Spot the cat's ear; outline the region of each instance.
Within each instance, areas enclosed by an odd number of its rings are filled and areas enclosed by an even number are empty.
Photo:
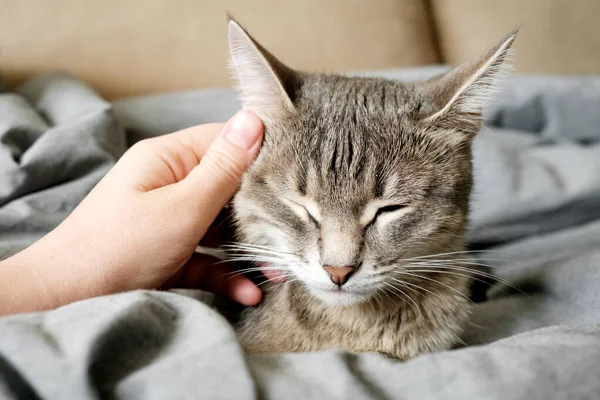
[[[228,29],[230,60],[230,64],[240,92],[243,108],[253,112],[264,120],[280,117],[283,113],[289,113],[294,111],[293,97],[295,84],[297,79],[295,72],[279,61],[256,41],[236,22],[230,16],[228,24]]]
[[[427,98],[432,107],[428,107],[428,113],[423,120],[429,125],[464,132],[471,136],[475,135],[480,128],[482,110],[493,91],[493,82],[508,69],[506,62],[510,48],[518,32],[514,31],[498,44],[473,61],[462,64],[446,74],[420,84]]]

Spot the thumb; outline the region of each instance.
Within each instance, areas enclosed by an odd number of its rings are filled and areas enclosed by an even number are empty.
[[[200,220],[199,222],[204,231],[208,228],[222,209],[238,190],[243,175],[257,155],[263,138],[263,125],[259,118],[247,111],[240,111],[230,119],[219,136],[215,139],[206,152],[199,163],[180,183],[185,188],[186,196],[192,196]]]

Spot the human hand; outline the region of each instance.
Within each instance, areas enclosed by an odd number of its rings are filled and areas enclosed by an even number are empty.
[[[159,288],[168,281],[170,285],[194,287],[223,293],[246,305],[255,305],[261,300],[261,291],[244,276],[224,276],[229,270],[225,265],[212,265],[206,256],[194,255],[193,252],[221,210],[237,190],[242,176],[258,153],[263,135],[263,125],[257,117],[242,110],[225,125],[219,124],[202,125],[171,134],[139,142],[126,152],[113,168],[59,227],[27,249],[2,263],[25,265],[38,282],[37,287],[53,307],[83,298],[129,290]]]

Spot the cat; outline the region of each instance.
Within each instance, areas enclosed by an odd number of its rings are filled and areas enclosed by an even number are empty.
[[[286,277],[264,283],[264,300],[257,306],[244,309],[236,322],[237,334],[245,350],[251,354],[274,352],[305,352],[337,347],[352,352],[376,352],[405,361],[424,353],[446,350],[456,344],[469,315],[469,285],[471,278],[465,238],[472,184],[471,143],[481,126],[482,106],[490,94],[493,81],[506,67],[505,59],[517,34],[516,30],[479,58],[426,81],[408,84],[386,79],[299,72],[287,67],[256,41],[234,20],[228,19],[230,62],[244,108],[259,116],[265,124],[264,142],[260,154],[245,176],[232,204],[238,244],[230,247],[230,257],[255,261],[263,272],[278,271]]]

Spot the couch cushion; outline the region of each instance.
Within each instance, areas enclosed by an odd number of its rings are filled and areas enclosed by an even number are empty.
[[[429,16],[422,0],[305,0],[292,2],[275,0],[229,0],[223,1],[201,0],[155,0],[150,2],[142,0],[58,0],[41,2],[36,0],[0,0],[2,15],[0,30],[3,72],[12,85],[35,72],[68,69],[109,98],[166,91],[228,85],[229,79],[226,65],[227,43],[226,11],[230,12],[259,40],[284,61],[297,68],[327,71],[355,70],[430,64],[439,61],[433,42]]]
[[[521,30],[514,47],[516,48],[515,64],[519,72],[583,74],[600,74],[600,26],[597,22],[600,11],[600,1],[592,0],[432,0],[432,13],[437,24],[441,50],[445,62],[455,64],[465,61],[493,45],[514,28],[521,26]]]

